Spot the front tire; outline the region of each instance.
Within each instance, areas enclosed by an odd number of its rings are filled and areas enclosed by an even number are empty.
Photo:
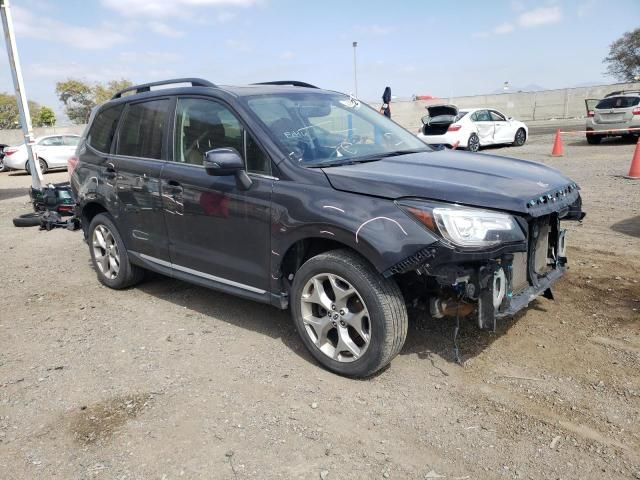
[[[89,226],[89,246],[93,265],[99,281],[106,286],[113,289],[124,289],[139,283],[145,274],[143,269],[130,263],[127,250],[117,229],[110,215],[103,212],[94,217]]]
[[[341,375],[353,377],[367,377],[388,365],[401,349],[406,339],[408,322],[404,300],[399,288],[393,279],[383,277],[363,258],[348,250],[334,250],[313,257],[303,264],[296,274],[292,287],[291,306],[293,320],[305,346],[316,360],[327,369]]]
[[[478,152],[480,147],[480,143],[479,138],[476,133],[472,133],[468,140],[467,149],[469,151],[474,152]]]
[[[524,129],[523,128],[519,128],[516,133],[514,139],[513,145],[519,147],[524,145],[526,141],[526,133]]]

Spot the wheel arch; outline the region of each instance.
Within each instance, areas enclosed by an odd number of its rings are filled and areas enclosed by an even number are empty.
[[[80,210],[80,215],[81,225],[86,239],[88,235],[88,229],[90,224],[94,217],[100,213],[108,213],[108,210],[101,202],[93,200],[83,204]]]
[[[330,238],[314,236],[308,236],[299,239],[289,245],[284,254],[280,256],[281,260],[276,262],[276,269],[281,273],[283,278],[287,280],[290,275],[295,273],[307,260],[317,255],[328,251],[340,249],[350,250],[370,263],[376,270],[381,271],[375,266],[376,260],[371,258],[367,258],[362,249],[358,248],[354,245],[341,239]],[[278,254],[275,251],[271,254]]]

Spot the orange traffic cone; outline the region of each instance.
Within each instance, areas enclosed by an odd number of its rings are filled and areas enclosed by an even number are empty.
[[[560,129],[557,129],[555,138],[551,154],[551,156],[556,157],[564,156],[563,155],[563,146],[561,138],[561,134]]]
[[[636,146],[630,167],[629,173],[625,178],[629,179],[640,180],[640,137],[636,145]]]

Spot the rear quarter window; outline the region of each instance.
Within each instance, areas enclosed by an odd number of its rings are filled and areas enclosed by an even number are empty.
[[[125,105],[121,104],[98,112],[89,130],[87,137],[87,143],[96,150],[107,153],[110,152],[111,144],[113,139],[120,115]]]
[[[624,96],[618,96],[616,97],[612,97],[606,98],[602,100],[597,104],[595,108],[598,109],[627,108],[632,107],[638,105],[640,102],[640,97]]]

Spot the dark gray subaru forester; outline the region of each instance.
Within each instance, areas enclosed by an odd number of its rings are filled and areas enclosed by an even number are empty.
[[[116,290],[139,283],[145,269],[290,310],[304,344],[323,366],[342,375],[365,377],[387,365],[401,349],[407,334],[407,310],[416,307],[436,318],[448,316],[474,318],[480,328],[495,328],[496,320],[516,313],[541,294],[552,298],[551,286],[567,269],[564,222],[583,219],[578,185],[560,173],[541,164],[483,154],[430,149],[415,136],[354,98],[299,82],[273,82],[246,86],[222,87],[200,79],[179,79],[130,87],[95,110],[71,166],[77,209],[99,281]]]

